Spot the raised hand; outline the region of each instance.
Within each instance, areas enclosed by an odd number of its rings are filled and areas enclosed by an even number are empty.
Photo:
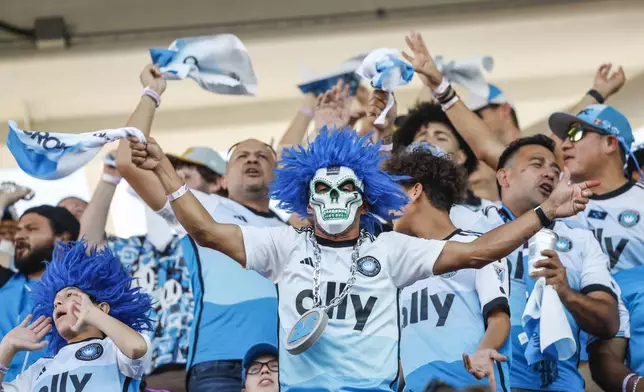
[[[39,317],[37,320],[30,324],[32,317],[31,313],[16,327],[9,331],[2,340],[2,344],[7,344],[13,352],[26,351],[34,351],[42,349],[47,345],[47,341],[41,341],[51,329],[51,318],[43,316]]]
[[[374,122],[376,118],[380,115],[386,106],[388,101],[388,93],[385,91],[376,89],[372,92],[365,110],[367,118],[370,120],[371,125],[379,131],[380,131],[390,126],[395,121],[397,114],[397,104],[396,101],[387,114],[384,124],[376,125]]]
[[[401,52],[404,58],[413,66],[415,71],[419,76],[422,82],[427,86],[434,90],[440,85],[443,75],[438,69],[423,40],[422,36],[418,33],[411,31],[408,36],[404,37],[406,42],[413,55],[412,56],[403,51]]]
[[[463,361],[467,371],[471,374],[478,380],[487,377],[492,391],[496,391],[496,383],[494,369],[494,361],[502,362],[507,361],[507,357],[492,349],[478,349],[473,355],[463,354]]]
[[[591,188],[598,186],[600,182],[595,180],[578,183],[572,183],[569,169],[564,167],[564,174],[548,198],[543,204],[544,210],[550,219],[559,218],[563,218],[573,216],[585,209],[589,197],[593,195]]]
[[[134,137],[128,137],[128,141],[130,142],[132,161],[135,165],[142,169],[151,171],[157,168],[164,155],[163,151],[153,138],[149,137],[147,139],[147,143],[143,143]]]
[[[92,325],[90,320],[91,316],[94,311],[100,311],[96,305],[94,305],[88,295],[82,292],[77,292],[75,291],[73,295],[75,296],[74,301],[73,308],[72,312],[77,319],[76,323],[71,327],[71,330],[78,333],[83,330],[85,326]]]
[[[146,66],[143,70],[140,75],[140,80],[143,87],[148,87],[154,90],[160,95],[165,91],[166,87],[166,82],[164,78],[163,80],[162,74],[158,66],[151,64]]]
[[[0,191],[0,207],[4,208],[10,206],[27,196],[31,191],[31,190],[27,188],[23,188],[15,191],[10,192],[6,192]]]
[[[341,80],[331,89],[319,96],[314,113],[314,122],[316,129],[326,126],[340,128],[348,125],[350,121],[352,99],[349,95],[349,85]]]
[[[618,67],[616,71],[611,73],[612,66],[611,62],[606,64],[602,64],[597,71],[594,81],[593,89],[597,90],[604,99],[608,99],[612,95],[618,92],[622,88],[626,81],[625,73],[622,67]]]

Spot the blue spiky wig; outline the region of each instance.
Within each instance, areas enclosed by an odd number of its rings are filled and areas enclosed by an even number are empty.
[[[270,196],[279,201],[278,207],[304,217],[310,216],[306,209],[309,204],[309,185],[316,171],[322,168],[337,166],[342,166],[352,169],[356,175],[364,183],[363,200],[369,212],[361,216],[360,225],[372,234],[379,222],[379,217],[388,221],[398,218],[388,213],[393,210],[397,211],[407,204],[408,198],[396,182],[407,177],[393,176],[380,169],[380,164],[385,158],[380,153],[380,142],[374,144],[370,140],[370,135],[358,136],[356,131],[348,129],[330,129],[323,127],[316,138],[305,147],[301,146],[285,149],[275,172],[276,176],[271,185]]]
[[[127,271],[109,249],[101,250],[94,248],[88,249],[84,241],[63,243],[59,242],[54,252],[52,261],[48,263],[40,281],[33,286],[32,295],[34,303],[34,320],[41,316],[53,317],[55,296],[61,290],[67,287],[73,287],[77,288],[86,294],[96,303],[106,303],[110,305],[109,315],[115,318],[139,332],[152,329],[152,320],[148,318],[152,303],[151,297],[133,286],[133,280],[129,275]],[[48,350],[50,355],[56,355],[61,348],[68,343],[60,335],[56,329],[52,328],[49,338]]]

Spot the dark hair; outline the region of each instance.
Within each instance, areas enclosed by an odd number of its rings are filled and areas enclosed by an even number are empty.
[[[425,387],[424,392],[455,392],[458,390],[456,389],[450,385],[438,379],[435,379],[430,381],[428,385]]]
[[[537,134],[535,135],[529,136],[517,139],[513,141],[508,145],[499,158],[497,166],[497,171],[505,167],[510,159],[524,146],[535,145],[544,147],[554,154],[556,144],[551,138],[541,134]],[[501,186],[497,179],[497,189],[499,193],[501,197]]]
[[[218,178],[222,177],[222,176],[209,168],[203,165],[195,164],[184,161],[173,157],[168,157],[176,171],[182,168],[195,168],[199,174],[207,183],[212,184],[216,183]],[[224,197],[228,197],[228,193],[227,190],[222,188],[217,194]]]
[[[49,223],[54,235],[60,235],[64,233],[69,233],[71,237],[71,240],[77,240],[80,232],[80,224],[76,217],[63,207],[56,207],[48,205],[42,205],[28,209],[22,214],[21,218],[28,214],[32,213],[40,215],[48,219]]]
[[[633,156],[628,157],[627,170],[627,176],[629,179],[632,178],[632,173],[637,170],[637,166],[633,158],[634,157],[641,168],[644,164],[644,148],[642,148],[632,151],[632,152]]]
[[[412,144],[415,137],[421,127],[431,122],[435,122],[443,124],[449,128],[454,135],[458,142],[460,149],[464,151],[466,159],[463,165],[467,172],[469,174],[475,171],[477,167],[478,161],[473,151],[454,127],[442,108],[439,103],[424,102],[411,109],[393,136],[393,146],[394,150],[399,150]]]
[[[395,154],[385,162],[385,170],[392,175],[409,177],[409,179],[398,181],[402,185],[412,186],[417,183],[422,184],[424,193],[435,208],[448,212],[454,204],[458,204],[464,200],[467,187],[467,177],[464,169],[446,157],[435,156],[426,150],[418,148],[410,152],[404,150]]]
[[[520,129],[518,118],[515,109],[510,104],[511,110],[511,112],[510,112],[513,124],[514,124],[517,129]],[[502,104],[489,104],[484,107],[477,110],[474,112],[480,117],[482,117],[481,113],[483,109],[489,108],[496,109],[502,106]]]

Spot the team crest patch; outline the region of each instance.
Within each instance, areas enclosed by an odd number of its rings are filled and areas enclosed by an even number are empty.
[[[621,225],[628,228],[635,226],[639,221],[640,220],[640,216],[639,212],[632,210],[625,210],[619,215],[618,220]]]
[[[92,361],[98,359],[103,353],[103,347],[98,343],[92,343],[83,347],[76,351],[75,355],[76,359],[83,361]]]
[[[564,252],[569,252],[572,248],[572,241],[568,238],[563,236],[559,236],[559,238],[555,246],[557,251]]]
[[[381,266],[378,260],[371,256],[367,256],[358,260],[357,265],[357,270],[362,274],[368,277],[373,277],[377,275],[381,270]]]

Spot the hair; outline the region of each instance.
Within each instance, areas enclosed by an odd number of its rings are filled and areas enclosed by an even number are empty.
[[[60,200],[57,205],[58,206],[62,203],[67,200],[75,200],[79,201],[83,203],[87,206],[88,204],[89,203],[85,200],[81,198],[74,196],[69,196]]]
[[[32,296],[34,303],[34,320],[41,316],[52,317],[54,310],[53,304],[57,293],[68,286],[77,288],[89,296],[94,303],[107,303],[110,307],[109,314],[113,317],[137,331],[152,330],[153,326],[152,321],[148,316],[152,306],[151,296],[140,292],[140,288],[133,287],[133,280],[123,266],[109,249],[99,250],[92,248],[88,249],[83,241],[65,243],[59,242],[54,252],[52,261],[48,263],[40,281],[36,282],[33,287]],[[66,342],[54,327],[49,338],[49,346],[48,350],[51,355],[56,355]]]
[[[448,127],[457,140],[460,149],[464,151],[466,159],[463,165],[467,172],[469,174],[475,171],[478,164],[478,160],[472,150],[455,128],[443,110],[440,104],[432,102],[423,102],[411,109],[400,125],[398,129],[393,136],[394,150],[399,150],[412,144],[415,137],[421,127],[431,122],[435,122],[440,123]]]
[[[195,168],[196,170],[206,183],[211,184],[216,184],[217,180],[223,176],[219,174],[213,170],[203,165],[187,162],[170,156],[169,158],[175,170],[178,170],[182,168]],[[216,193],[219,195],[224,197],[228,197],[228,193],[226,189],[222,188]]]
[[[467,174],[464,169],[446,157],[433,155],[425,149],[419,147],[409,151],[402,151],[395,154],[385,163],[385,170],[393,175],[408,177],[398,182],[405,186],[412,186],[417,183],[421,183],[425,194],[433,206],[448,213],[452,206],[462,202],[465,198],[467,187]]]
[[[520,130],[520,127],[517,114],[515,108],[510,105],[511,109],[511,113],[510,111],[512,121],[516,128]],[[481,113],[483,109],[489,108],[496,109],[500,107],[505,104],[497,104],[491,103],[475,111],[476,114],[480,117],[481,117]]]
[[[627,169],[627,176],[630,180],[632,177],[632,173],[638,170],[636,163],[641,167],[644,166],[644,147],[636,150],[632,151],[632,156],[628,156]]]
[[[276,177],[271,183],[270,196],[279,201],[278,207],[290,212],[294,212],[303,217],[311,216],[307,210],[309,203],[309,184],[318,169],[336,166],[351,168],[364,185],[363,200],[367,208],[367,213],[361,216],[360,221],[361,226],[371,233],[380,222],[379,217],[385,220],[396,219],[388,212],[400,210],[407,202],[407,196],[396,182],[405,178],[391,175],[378,168],[385,158],[380,153],[380,142],[374,144],[370,142],[371,133],[360,137],[355,130],[346,129],[329,129],[325,126],[320,131],[317,137],[305,147],[299,146],[285,149],[282,153],[282,159],[275,170]]]
[[[536,145],[544,147],[554,154],[556,145],[554,141],[549,137],[541,134],[534,135],[516,139],[510,143],[502,153],[497,164],[497,171],[506,167],[506,166],[513,156],[523,147],[531,145]],[[500,197],[501,194],[501,186],[497,179],[497,188]]]
[[[22,214],[21,218],[28,214],[33,213],[40,215],[48,219],[49,223],[54,235],[58,236],[64,233],[69,233],[71,237],[74,241],[78,238],[80,231],[80,224],[76,217],[66,209],[62,207],[56,207],[48,205],[40,205],[42,206],[33,207],[28,209]]]

